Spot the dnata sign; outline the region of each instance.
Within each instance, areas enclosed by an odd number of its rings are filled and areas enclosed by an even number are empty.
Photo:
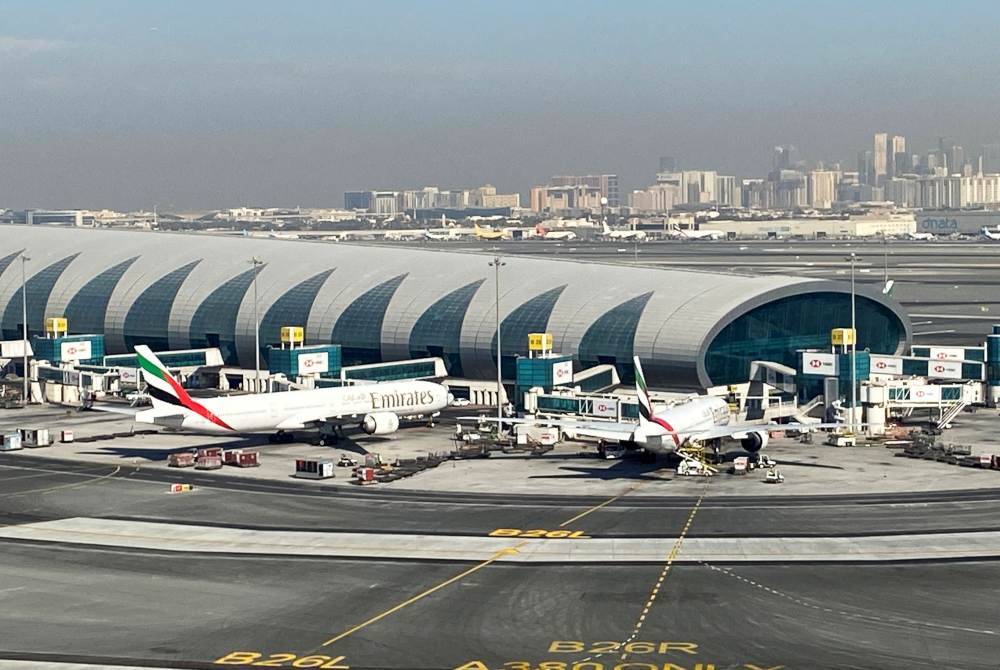
[[[925,218],[920,220],[920,228],[927,231],[954,231],[958,230],[958,221],[954,218]]]

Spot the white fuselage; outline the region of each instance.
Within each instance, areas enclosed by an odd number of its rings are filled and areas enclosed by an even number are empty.
[[[691,434],[729,424],[730,418],[729,406],[724,399],[713,396],[700,396],[689,401],[662,409],[654,413],[654,420],[643,424],[637,431],[636,441],[649,449],[656,451],[671,452],[686,442]]]
[[[255,433],[300,429],[308,425],[326,421],[338,422],[345,419],[380,413],[389,413],[401,416],[430,415],[446,407],[448,403],[447,388],[436,383],[421,381],[404,381],[310,390],[278,392],[200,399],[195,400],[218,419],[223,426],[188,408],[169,405],[139,412],[136,416],[138,422],[153,423],[185,431],[214,434]]]

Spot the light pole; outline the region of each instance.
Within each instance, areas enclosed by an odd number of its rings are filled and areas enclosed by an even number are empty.
[[[501,336],[500,303],[500,268],[507,264],[501,260],[500,255],[495,255],[489,265],[495,269],[495,295],[496,317],[496,336],[497,380],[497,436],[499,437],[503,415],[502,410],[502,357]]]
[[[26,289],[26,263],[32,259],[22,252],[20,256],[21,260],[21,268],[22,314],[22,332],[23,376],[22,403],[25,405],[29,404],[29,390],[28,345],[28,337]]]
[[[883,232],[882,241],[883,239],[883,251],[884,271],[883,284],[884,286],[888,284],[888,238],[885,232]]]
[[[856,293],[855,274],[856,262],[859,260],[855,252],[851,252],[851,256],[847,259],[851,264],[851,360],[851,398],[850,429],[852,436],[855,432],[855,415],[857,400],[856,371],[856,348],[857,344],[856,319]]]
[[[257,284],[258,270],[259,266],[263,264],[257,257],[253,257],[249,260],[253,267],[253,309],[255,329],[254,332],[255,337],[254,341],[255,363],[255,392],[260,393],[260,360],[258,302],[258,289]]]

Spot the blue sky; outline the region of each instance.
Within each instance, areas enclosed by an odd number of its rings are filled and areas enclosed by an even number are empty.
[[[651,181],[660,155],[676,155],[684,165],[749,176],[766,171],[773,144],[796,143],[805,158],[852,161],[877,129],[906,134],[912,151],[926,148],[944,133],[973,150],[1000,134],[1000,60],[995,35],[1000,9],[996,2],[587,2],[248,2],[0,2],[0,207],[47,206],[205,208],[243,204],[338,205],[343,189],[494,183],[503,190],[524,190],[552,174],[585,170],[618,172],[629,189]]]

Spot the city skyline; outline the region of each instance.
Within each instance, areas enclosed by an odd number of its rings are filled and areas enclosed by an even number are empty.
[[[908,151],[932,149],[940,136],[951,136],[971,154],[1000,138],[993,116],[1000,93],[977,83],[997,74],[989,28],[1000,15],[1000,6],[969,2],[945,7],[918,1],[907,10],[848,2],[838,9],[857,18],[849,31],[794,2],[774,3],[769,12],[727,3],[702,9],[637,1],[619,8],[589,2],[571,16],[557,8],[524,4],[466,7],[446,2],[308,5],[279,9],[263,3],[214,3],[195,12],[128,3],[14,3],[6,4],[0,38],[0,87],[9,92],[0,122],[0,206],[53,206],[200,209],[243,203],[319,206],[340,203],[344,191],[368,188],[402,189],[434,184],[458,187],[489,183],[527,200],[531,187],[556,174],[618,174],[624,191],[650,185],[661,156],[676,156],[681,166],[749,178],[767,173],[772,146],[794,144],[803,156],[854,169],[857,151],[870,147],[873,131],[905,136]],[[963,39],[939,42],[940,24]]]

